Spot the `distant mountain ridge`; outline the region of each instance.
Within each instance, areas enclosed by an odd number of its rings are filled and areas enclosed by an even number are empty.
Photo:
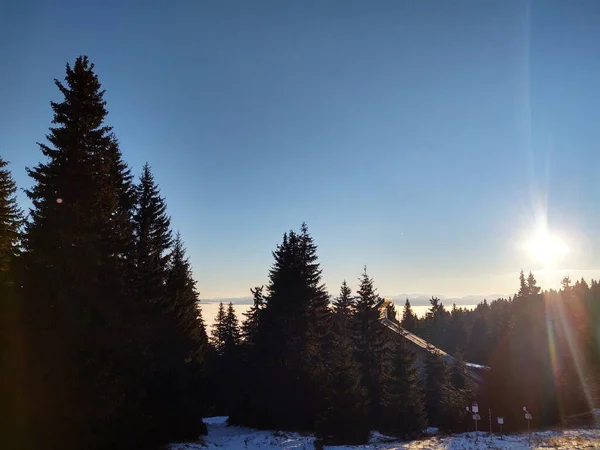
[[[392,299],[395,304],[403,304],[408,297],[412,305],[419,306],[429,305],[431,297],[438,297],[445,306],[450,307],[454,304],[458,306],[475,305],[481,302],[485,299],[490,302],[499,298],[506,298],[509,296],[505,294],[473,295],[468,295],[461,297],[456,297],[431,294],[421,294],[414,293],[410,294],[388,295],[381,295],[383,297]],[[221,302],[226,303],[230,302],[237,305],[251,305],[253,302],[253,298],[249,296],[245,297],[231,298],[216,298],[200,299],[200,304],[212,304]]]

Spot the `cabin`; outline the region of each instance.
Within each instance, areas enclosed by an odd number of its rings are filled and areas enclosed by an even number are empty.
[[[453,356],[434,346],[425,340],[401,327],[397,319],[394,305],[391,299],[383,298],[377,306],[380,312],[380,322],[389,330],[405,338],[410,347],[417,355],[416,365],[423,368],[426,354],[431,353],[437,354],[449,364],[451,364],[456,360]],[[472,363],[466,362],[467,375],[479,384],[483,383],[483,372],[491,370],[490,367],[480,365]]]

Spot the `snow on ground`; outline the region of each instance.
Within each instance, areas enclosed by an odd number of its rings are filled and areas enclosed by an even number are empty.
[[[329,450],[505,450],[542,450],[549,449],[572,450],[600,448],[600,429],[577,429],[533,432],[530,442],[527,434],[506,435],[502,438],[482,432],[476,434],[472,432],[452,436],[432,437],[410,442],[401,442],[374,432],[370,444],[359,446],[345,446],[325,447]],[[208,427],[208,435],[197,442],[181,443],[169,445],[169,450],[210,450],[217,449],[282,450],[313,450],[315,438],[309,434],[258,430],[240,427],[227,427],[225,417],[212,417],[204,420]]]

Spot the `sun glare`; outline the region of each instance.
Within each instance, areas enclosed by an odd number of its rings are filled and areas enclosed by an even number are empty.
[[[556,264],[560,264],[569,251],[567,244],[558,236],[551,233],[546,229],[542,229],[525,244],[526,249],[529,253],[531,257],[546,268],[555,268]]]

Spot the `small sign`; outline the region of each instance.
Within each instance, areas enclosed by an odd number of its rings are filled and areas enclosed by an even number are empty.
[[[474,401],[473,400],[472,405],[471,411],[476,414],[477,412],[478,414],[478,405],[476,401]]]
[[[481,418],[479,414],[474,414],[473,416],[473,420],[477,421],[481,420]]]
[[[498,417],[497,420],[498,424],[502,425],[504,422],[504,421],[503,417]]]
[[[532,415],[530,413],[526,413],[525,417],[527,420],[531,420],[532,419]]]

